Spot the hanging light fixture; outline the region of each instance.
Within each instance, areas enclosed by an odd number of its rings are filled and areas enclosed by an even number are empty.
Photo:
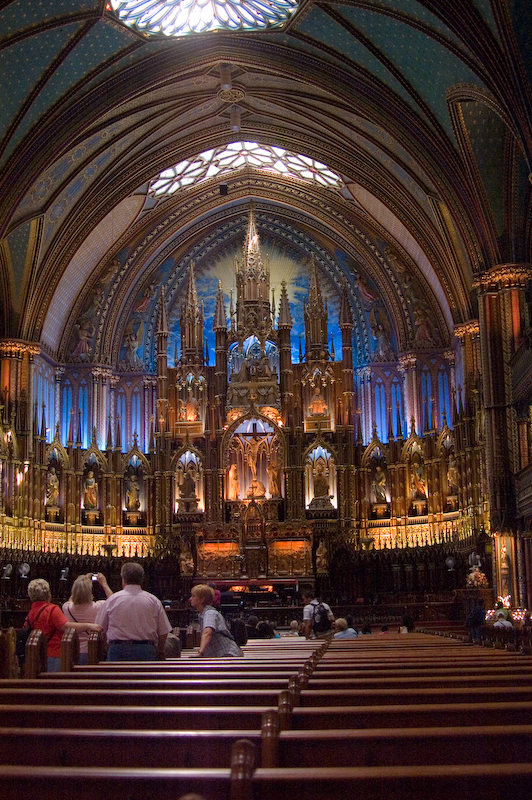
[[[240,131],[241,111],[240,107],[236,105],[232,105],[230,111],[230,123],[231,131],[235,132]]]
[[[220,63],[220,75],[221,89],[225,91],[232,89],[231,65],[226,63]]]

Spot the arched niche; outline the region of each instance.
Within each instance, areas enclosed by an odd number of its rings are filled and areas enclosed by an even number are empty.
[[[175,462],[175,479],[176,495],[175,500],[177,513],[193,513],[204,510],[204,493],[203,464],[199,452],[189,447],[178,453]]]
[[[307,453],[305,461],[305,507],[310,510],[331,510],[338,508],[337,487],[337,477],[335,459],[331,450],[323,443],[317,443]]]
[[[285,453],[284,438],[280,429],[270,418],[259,415],[238,419],[228,430],[224,438],[222,449],[226,474],[226,482],[225,499],[230,501],[243,500],[259,500],[281,498],[283,491],[283,483],[282,479]]]

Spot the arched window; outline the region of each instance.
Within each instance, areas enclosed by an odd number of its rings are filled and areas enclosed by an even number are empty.
[[[46,441],[51,442],[55,434],[55,419],[54,415],[55,407],[54,384],[53,375],[49,367],[43,364],[35,373],[34,384],[34,403],[35,423],[40,433],[43,414],[43,404],[44,406],[44,415],[46,431]]]
[[[404,427],[404,413],[401,382],[395,377],[392,382],[391,391],[392,420],[394,436],[396,437],[400,434],[405,434]]]
[[[451,422],[450,405],[449,378],[447,371],[443,368],[439,370],[438,379],[439,408],[440,418],[440,425],[443,426],[444,414],[445,414],[448,424]]]
[[[379,437],[383,442],[387,437],[387,425],[386,402],[386,396],[385,387],[381,379],[378,377],[375,387],[375,419],[377,427],[377,432]]]
[[[85,449],[89,446],[89,430],[90,426],[89,421],[88,394],[88,388],[85,380],[82,380],[79,387],[78,396],[78,405],[80,417],[80,424],[82,444]]]
[[[67,443],[70,425],[72,406],[72,386],[70,381],[66,380],[62,388],[61,417],[61,440],[64,446]]]
[[[52,376],[47,376],[45,384],[45,401],[45,414],[46,436],[46,441],[50,442],[53,440],[55,433],[55,400],[54,381]]]
[[[41,420],[42,406],[43,402],[45,402],[44,397],[44,381],[43,376],[40,371],[36,376],[34,394],[35,392],[35,406],[36,422],[40,432],[40,424]]]
[[[305,467],[305,505],[308,509],[316,498],[325,497],[329,497],[331,508],[337,508],[337,502],[336,469],[332,453],[319,444],[308,455]]]
[[[139,447],[142,447],[142,431],[143,431],[141,423],[141,397],[138,386],[134,388],[132,395],[131,408],[131,431],[132,437],[136,431]]]
[[[116,406],[117,424],[117,428],[120,428],[121,440],[121,448],[124,453],[129,449],[126,447],[127,433],[126,399],[124,390],[120,388],[117,395]]]
[[[428,367],[424,366],[423,369],[421,379],[421,389],[422,413],[423,429],[430,427],[431,419],[432,385],[431,375]]]

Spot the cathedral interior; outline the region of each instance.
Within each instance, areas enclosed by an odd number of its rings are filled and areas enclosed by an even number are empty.
[[[195,581],[244,586],[314,584],[323,595],[352,602],[361,597],[395,598],[409,592],[431,595],[467,587],[485,589],[517,606],[532,608],[531,323],[531,5],[523,0],[366,0],[215,4],[212,18],[176,15],[180,3],[131,0],[14,0],[0,4],[3,99],[0,138],[0,424],[0,543],[3,595],[9,580],[49,575],[56,590],[60,568],[110,570],[123,558],[143,559],[160,595],[177,598]]]

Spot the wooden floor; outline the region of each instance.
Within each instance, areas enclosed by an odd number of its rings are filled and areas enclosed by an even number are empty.
[[[327,800],[450,800],[529,800],[532,769],[532,656],[479,647],[436,635],[387,633],[325,643],[289,637],[248,643],[243,659],[195,659],[185,652],[180,660],[152,663],[103,663],[29,680],[0,680],[0,791],[5,800],[87,800],[103,796],[119,800],[176,800],[187,792],[197,792],[207,800]]]

